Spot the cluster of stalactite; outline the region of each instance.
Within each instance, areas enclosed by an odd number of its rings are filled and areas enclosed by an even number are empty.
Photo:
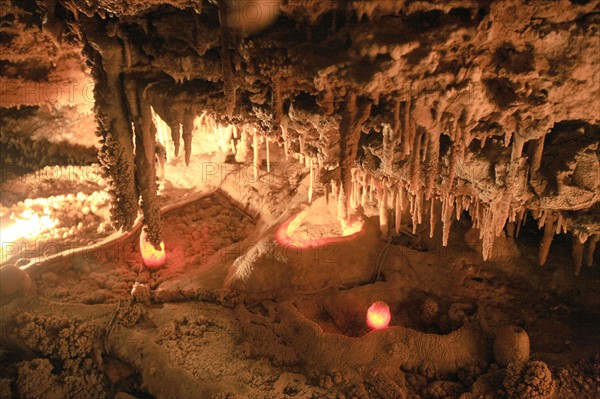
[[[95,108],[102,145],[99,156],[103,171],[107,179],[112,200],[111,205],[111,221],[116,229],[130,229],[136,221],[140,202],[143,211],[148,240],[157,247],[161,242],[161,228],[159,207],[157,203],[157,190],[155,164],[156,131],[153,123],[150,104],[144,100],[143,87],[137,80],[124,77],[121,72],[126,56],[117,38],[105,31],[83,30],[89,39],[85,50],[89,59],[92,63],[95,82]]]
[[[585,65],[596,62],[590,53],[571,54],[572,47],[599,46],[593,40],[596,5],[560,2],[561,16],[543,4],[523,5],[517,18],[508,11],[517,3],[507,0],[485,6],[476,1],[446,6],[416,2],[350,2],[348,8],[333,1],[310,10],[293,2],[281,4],[282,17],[267,31],[249,38],[224,24],[224,1],[219,7],[209,3],[191,10],[166,9],[118,18],[97,13],[76,1],[70,1],[86,15],[77,15],[96,80],[96,111],[103,140],[101,159],[110,182],[114,201],[112,214],[116,227],[129,228],[137,215],[139,198],[152,244],[160,243],[160,224],[156,192],[154,157],[157,126],[161,137],[168,126],[176,157],[183,143],[185,162],[190,163],[194,131],[217,131],[223,152],[233,152],[237,161],[244,162],[251,150],[257,166],[259,146],[265,150],[269,170],[269,148],[274,143],[307,167],[310,183],[308,201],[316,191],[334,195],[343,220],[368,199],[378,200],[382,233],[388,234],[391,225],[399,232],[403,210],[409,211],[414,232],[428,213],[431,235],[438,219],[442,221],[443,241],[447,244],[452,218],[468,211],[483,240],[483,258],[491,257],[494,239],[505,231],[516,235],[527,214],[531,214],[545,231],[540,250],[540,263],[544,263],[555,231],[570,231],[576,238],[573,249],[575,264],[590,263],[600,231],[598,217],[578,217],[598,205],[600,186],[586,177],[564,190],[566,177],[551,183],[546,174],[559,172],[544,164],[546,139],[562,121],[578,121],[582,132],[565,156],[585,160],[585,173],[563,165],[571,174],[592,175],[597,171],[598,117],[591,108],[599,103],[592,90],[584,91],[586,79],[595,83],[599,77],[579,69],[579,80],[571,78],[569,66],[551,71],[537,71],[550,61],[544,50],[534,51],[539,31],[551,30],[565,37],[561,50]],[[546,18],[543,27],[519,30],[537,18]],[[193,28],[182,32],[181,25]],[[396,216],[390,222],[389,210]]]

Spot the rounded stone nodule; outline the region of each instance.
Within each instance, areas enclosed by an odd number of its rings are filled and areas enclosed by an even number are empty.
[[[518,326],[509,325],[500,328],[497,333],[493,346],[494,360],[502,367],[506,367],[509,363],[516,362],[528,362],[530,355],[530,340],[526,331]]]

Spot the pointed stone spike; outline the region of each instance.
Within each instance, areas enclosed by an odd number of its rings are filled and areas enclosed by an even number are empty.
[[[183,117],[182,130],[182,136],[184,143],[184,149],[186,167],[187,165],[188,167],[191,159],[192,149],[192,141],[194,126],[195,115],[188,111],[186,111]]]
[[[387,236],[389,228],[388,225],[388,207],[387,200],[388,196],[387,191],[387,187],[385,184],[381,184],[378,188],[379,210],[379,217],[380,231],[383,237]]]
[[[596,234],[588,239],[589,243],[585,254],[585,263],[587,267],[591,267],[593,265],[593,261],[594,253],[596,249],[597,243],[600,239],[600,235]]]
[[[429,237],[433,239],[434,234],[436,221],[435,208],[435,199],[432,197],[430,201],[430,233]]]
[[[254,178],[256,182],[258,180],[259,164],[259,151],[258,146],[259,148],[258,139],[258,135],[256,131],[256,129],[254,129],[253,140],[253,164]]]
[[[267,171],[269,174],[271,171],[270,156],[269,139],[267,138],[265,138],[266,153]],[[312,171],[312,160],[311,162],[311,173]],[[312,184],[312,181],[311,182]]]
[[[583,260],[584,245],[576,235],[573,239],[572,251],[572,255],[574,262],[575,268],[574,272],[575,276],[579,276]]]
[[[505,227],[506,232],[506,236],[509,238],[514,238],[515,233],[515,229],[516,227],[514,222],[508,222]]]
[[[402,212],[402,198],[401,189],[398,185],[396,189],[395,211],[395,230],[396,234],[400,233],[401,224]]]
[[[311,157],[310,162],[310,167],[309,165],[310,170],[309,177],[309,181],[308,200],[309,204],[312,203],[313,192],[314,170],[313,164],[313,160]]]
[[[339,192],[338,197],[337,195],[338,201],[338,207],[337,207],[338,218],[342,223],[348,220],[348,216],[347,199],[345,193],[345,191],[342,183],[335,191]]]

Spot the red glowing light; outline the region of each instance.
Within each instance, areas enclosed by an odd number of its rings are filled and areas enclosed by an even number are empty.
[[[163,241],[160,244],[160,250],[157,250],[151,243],[146,240],[146,234],[144,229],[140,235],[140,249],[142,256],[144,265],[150,269],[157,269],[164,265],[166,261],[166,254]]]
[[[389,324],[391,320],[391,314],[389,306],[385,302],[381,301],[377,301],[372,304],[369,308],[367,312],[367,325],[372,329],[376,330],[386,328]]]

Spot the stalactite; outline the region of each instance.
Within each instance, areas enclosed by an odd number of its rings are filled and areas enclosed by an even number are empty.
[[[453,208],[455,201],[451,194],[448,194],[443,197],[442,208],[442,223],[443,235],[442,242],[443,246],[447,246],[451,227],[451,221],[453,212]],[[457,205],[461,201],[456,201]]]
[[[351,171],[355,161],[358,150],[360,136],[363,125],[369,117],[371,109],[371,102],[358,102],[356,93],[348,92],[345,99],[345,107],[339,127],[340,133],[340,167],[339,165],[341,183],[345,191],[346,197],[349,197],[351,186]]]
[[[162,227],[160,221],[160,208],[158,203],[155,165],[156,131],[152,119],[150,105],[143,99],[141,94],[143,90],[134,79],[125,78],[125,95],[128,105],[130,117],[134,127],[135,139],[135,149],[136,181],[140,191],[147,240],[156,248],[160,248],[162,240]]]
[[[271,172],[270,153],[269,142],[269,138],[265,136],[266,157],[266,161],[267,171],[269,173]],[[312,172],[312,159],[311,161],[311,174]],[[312,183],[312,176],[311,178],[311,185]]]
[[[574,262],[575,268],[574,272],[575,276],[579,276],[583,260],[584,244],[577,235],[573,237],[572,251],[572,255]]]
[[[564,220],[561,214],[559,212],[556,223],[555,235],[556,234],[560,234],[563,224]]]
[[[528,153],[529,162],[532,174],[538,171],[540,167],[544,145],[545,135],[537,139],[532,140],[529,142]]]
[[[435,184],[436,179],[439,175],[440,138],[441,132],[435,128],[434,131],[430,131],[427,136],[428,138],[426,154],[426,165],[425,169],[426,183],[426,199],[431,199]]]
[[[94,92],[96,117],[98,124],[99,132],[102,137],[102,147],[99,153],[99,159],[103,166],[103,171],[108,182],[108,190],[111,194],[111,207],[110,211],[111,221],[115,229],[129,230],[133,225],[137,217],[139,193],[135,181],[135,164],[131,126],[124,103],[125,94],[121,76],[121,67],[124,63],[122,48],[116,39],[110,38],[102,31],[89,31],[85,28],[92,25],[85,24],[84,30],[89,41],[86,51],[93,65],[92,72],[95,82]]]
[[[419,226],[422,222],[423,211],[424,199],[424,193],[422,189],[417,190],[417,202],[416,200],[417,207],[416,211],[417,215],[417,219]]]
[[[412,196],[410,197],[411,203],[411,207],[410,214],[411,212],[412,229],[412,233],[415,234],[417,233],[417,227],[419,223],[418,222],[417,209],[418,205],[417,204],[417,200],[416,196]]]
[[[195,116],[189,109],[184,112],[182,123],[182,136],[184,143],[185,163],[188,167],[191,159],[192,149],[192,142],[194,127],[194,122]]]
[[[356,168],[353,168],[351,172],[352,177],[351,178],[351,187],[349,201],[349,205],[351,210],[355,209],[357,204],[356,201]]]
[[[304,159],[305,149],[305,137],[302,135],[299,137],[300,151],[298,154],[298,160],[300,164],[304,165],[305,161]]]
[[[415,142],[410,164],[410,189],[413,194],[421,191],[421,164],[420,160],[421,154],[421,145],[424,132],[420,131],[417,135]]]
[[[313,192],[314,170],[313,164],[313,160],[311,157],[310,164],[309,181],[308,200],[309,203],[312,203]]]
[[[218,2],[219,8],[220,31],[221,35],[221,47],[222,69],[224,88],[224,92],[228,99],[227,110],[227,115],[231,118],[235,109],[236,99],[236,93],[237,89],[235,85],[234,80],[230,51],[229,49],[231,40],[231,33],[224,22],[227,12],[226,7],[226,3],[222,1]]]
[[[249,140],[246,125],[242,125],[240,134],[240,138],[237,143],[236,149],[235,158],[237,162],[244,163],[247,161],[248,153],[248,146]]]
[[[274,112],[274,123],[280,124],[283,114],[283,105],[281,77],[277,74],[273,77],[272,84],[272,105]]]
[[[433,237],[435,230],[436,221],[435,206],[435,199],[431,197],[430,204],[430,238],[434,238]]]
[[[253,162],[254,180],[258,182],[259,162],[259,145],[258,134],[256,130],[256,128],[254,128],[253,135]]]
[[[545,220],[543,237],[540,244],[539,251],[539,263],[542,267],[546,262],[551,245],[555,232],[555,227],[556,215],[552,213],[547,215]]]
[[[287,119],[282,120],[281,128],[284,145],[284,154],[286,161],[289,160],[289,142],[287,126]]]
[[[393,173],[393,163],[395,151],[397,146],[399,142],[399,132],[391,127],[389,124],[384,124],[382,128],[383,142],[383,170],[385,174],[390,175]]]
[[[400,232],[402,216],[402,206],[403,208],[402,200],[402,196],[400,184],[399,182],[396,187],[395,194],[395,230],[396,234],[399,234]]]
[[[515,227],[515,222],[508,222],[506,225],[505,230],[506,228],[506,236],[509,238],[514,238],[515,234],[515,230],[516,226]]]
[[[410,154],[411,147],[413,146],[414,135],[414,131],[411,125],[410,111],[411,107],[411,99],[409,98],[404,104],[404,115],[402,131],[403,134],[402,141],[404,157]]]
[[[521,136],[517,134],[514,139],[513,146],[511,154],[511,161],[514,165],[514,163],[518,158],[521,158],[524,145],[524,140]]]
[[[345,190],[342,183],[339,187],[336,185],[337,209],[337,214],[338,220],[344,222],[348,220],[347,198],[346,197]]]
[[[377,185],[377,194],[379,205],[379,221],[380,231],[383,236],[387,236],[389,228],[388,225],[388,215],[387,192],[387,186],[381,179]]]
[[[483,208],[482,222],[480,223],[481,229],[481,233],[483,241],[481,246],[483,246],[482,251],[484,261],[490,259],[492,255],[493,251],[494,235],[495,237],[493,218],[493,212],[487,207]]]
[[[587,267],[591,267],[593,264],[593,259],[597,244],[600,239],[600,235],[596,234],[588,239],[588,245],[587,249],[585,253],[585,263]]]
[[[364,208],[366,204],[369,192],[369,186],[367,182],[368,177],[367,173],[363,171],[361,175],[361,184],[362,188],[361,195],[361,206]]]

